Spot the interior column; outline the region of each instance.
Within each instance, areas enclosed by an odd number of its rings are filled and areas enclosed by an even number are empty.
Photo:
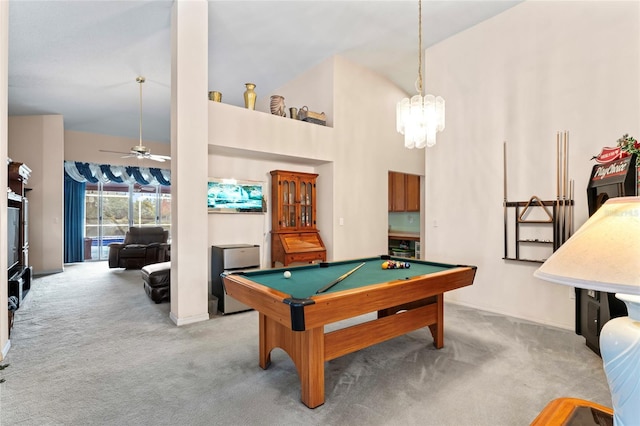
[[[171,291],[171,318],[178,326],[209,319],[208,310],[208,216],[206,203],[208,166],[208,7],[207,0],[177,0],[173,3],[171,33],[171,144],[172,204]]]
[[[8,2],[0,1],[0,158],[2,158],[2,165],[6,171],[6,160],[8,152],[7,127],[8,129],[8,21],[9,11]],[[8,337],[8,315],[7,308],[8,304],[7,285],[8,278],[7,273],[7,256],[4,254],[7,250],[7,220],[6,216],[7,208],[7,197],[3,196],[0,200],[0,210],[2,213],[0,216],[0,253],[4,253],[0,258],[0,360],[3,360],[9,350],[10,344]],[[0,188],[5,188],[8,186],[7,181],[7,173],[3,171],[0,175]]]

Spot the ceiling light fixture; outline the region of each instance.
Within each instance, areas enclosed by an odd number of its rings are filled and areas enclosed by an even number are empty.
[[[142,84],[147,80],[142,76],[137,76],[136,81],[139,85],[139,145],[131,147],[130,152],[126,153],[117,151],[99,150],[102,152],[106,152],[126,154],[120,158],[129,158],[148,159],[156,161],[163,162],[167,160],[171,160],[170,156],[151,154],[151,150],[143,145],[142,132]]]
[[[419,93],[410,98],[405,98],[397,103],[397,131],[405,136],[405,148],[421,148],[434,146],[436,142],[436,133],[445,129],[445,102],[443,98],[439,96],[430,95],[422,96],[423,87],[422,68],[422,13],[421,0],[419,0],[419,16],[418,77],[416,81],[416,89]]]

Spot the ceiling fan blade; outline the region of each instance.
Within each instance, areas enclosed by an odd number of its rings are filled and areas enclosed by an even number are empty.
[[[149,155],[149,156],[145,158],[156,161],[161,162],[165,162],[165,159],[158,156],[153,155]]]
[[[162,155],[150,154],[150,156],[156,159],[169,160],[171,160],[171,157],[169,156]]]
[[[98,150],[101,152],[111,153],[122,154],[131,154],[128,152],[119,151],[103,150]]]

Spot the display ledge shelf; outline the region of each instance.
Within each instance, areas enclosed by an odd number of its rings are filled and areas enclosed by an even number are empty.
[[[296,123],[294,122],[302,123],[306,125],[310,125],[329,128],[334,128],[327,119],[326,124],[322,124],[312,121],[296,120],[292,119],[288,116],[289,112],[288,111],[286,117],[275,115],[267,111],[256,110],[252,110],[234,105],[227,104],[220,102],[209,101],[209,105],[210,104],[214,105],[214,108],[230,108],[244,111],[251,114],[262,114],[280,120],[286,120],[291,123]]]
[[[527,262],[532,263],[537,263],[541,264],[545,262],[547,260],[545,259],[541,260],[535,259],[515,258],[511,257],[504,257],[501,259],[511,261]]]
[[[304,161],[309,164],[321,164],[334,161],[334,155],[335,136],[332,127],[323,126],[252,110],[210,101],[209,106],[209,123],[208,136],[209,154],[215,153],[237,155],[244,157],[254,158],[267,160],[271,159],[281,161],[285,159],[292,163]]]

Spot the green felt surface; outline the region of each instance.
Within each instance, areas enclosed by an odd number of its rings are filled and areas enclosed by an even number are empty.
[[[295,298],[303,299],[315,295],[318,290],[364,262],[366,264],[323,294],[401,279],[411,278],[419,275],[430,274],[458,266],[433,263],[411,259],[392,258],[396,260],[408,262],[412,265],[409,269],[381,269],[383,260],[377,257],[341,262],[330,262],[328,267],[322,267],[318,264],[304,266],[247,272],[244,276],[255,282],[290,295]],[[292,274],[291,278],[286,279],[282,273],[288,269]]]

